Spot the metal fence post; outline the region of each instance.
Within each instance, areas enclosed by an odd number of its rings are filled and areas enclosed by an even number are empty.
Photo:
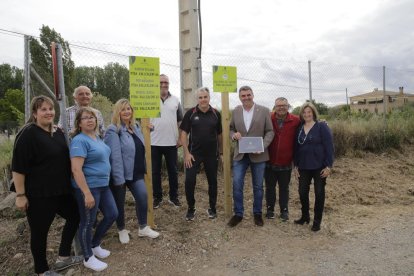
[[[25,110],[25,121],[26,123],[30,116],[30,63],[30,36],[25,35],[24,38],[24,80]]]

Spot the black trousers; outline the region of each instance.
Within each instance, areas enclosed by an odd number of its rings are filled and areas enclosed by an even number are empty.
[[[289,186],[291,178],[291,169],[278,169],[267,164],[265,171],[265,193],[267,209],[269,211],[274,211],[275,204],[276,200],[276,183],[279,187],[279,202],[280,212],[284,211],[288,211],[289,191]]]
[[[71,256],[71,244],[79,225],[79,215],[77,203],[72,195],[63,195],[61,196],[29,198],[29,206],[27,210],[27,218],[31,232],[31,250],[34,261],[35,269],[35,273],[39,274],[49,270],[46,255],[47,238],[49,229],[57,213],[66,220],[63,230],[59,250],[59,256]]]
[[[326,178],[322,178],[320,175],[322,169],[312,170],[299,170],[300,175],[299,180],[299,191],[300,199],[302,207],[302,218],[309,218],[309,197],[310,185],[313,178],[314,184],[315,195],[314,216],[314,221],[321,222],[324,208],[325,196],[325,192]]]
[[[186,169],[185,186],[185,190],[187,203],[189,208],[195,208],[195,200],[194,196],[196,181],[196,176],[199,169],[201,163],[203,163],[206,175],[208,182],[208,186],[209,204],[210,208],[214,210],[216,209],[217,195],[217,178],[218,160],[218,156],[201,156],[193,155],[195,160],[192,167]]]
[[[161,171],[162,165],[162,156],[164,156],[166,164],[168,174],[169,184],[169,195],[170,199],[176,199],[178,196],[178,184],[177,161],[177,150],[176,146],[151,146],[152,171],[153,197],[158,199],[162,199],[163,195],[162,186]]]

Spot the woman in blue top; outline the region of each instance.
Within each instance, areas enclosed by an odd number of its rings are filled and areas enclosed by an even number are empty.
[[[129,231],[125,229],[125,223],[124,208],[126,192],[126,186],[130,190],[135,200],[136,215],[138,219],[139,229],[138,236],[143,237],[157,238],[159,233],[151,229],[147,224],[147,192],[144,180],[144,175],[146,172],[145,153],[144,140],[141,130],[136,123],[134,116],[134,111],[127,99],[120,99],[115,103],[113,114],[112,123],[108,128],[105,134],[104,141],[111,149],[111,154],[110,158],[112,170],[111,172],[112,182],[111,189],[113,193],[119,213],[116,223],[118,228],[119,238],[120,242],[124,244],[129,242]]]
[[[109,162],[110,150],[108,146],[101,140],[97,134],[97,117],[93,109],[87,107],[83,107],[78,110],[75,118],[73,138],[70,147],[70,153],[73,178],[73,184],[80,214],[80,224],[78,234],[84,257],[84,266],[95,271],[101,271],[108,267],[106,263],[99,260],[109,256],[110,252],[100,246],[103,236],[111,226],[118,216],[118,211],[113,197],[108,185],[109,181],[109,176],[111,167]],[[98,208],[100,209],[104,217],[101,222],[97,225],[95,233],[92,239],[92,227],[96,218]]]
[[[296,137],[294,162],[296,175],[299,179],[299,192],[302,209],[302,215],[300,219],[293,221],[297,224],[309,223],[310,219],[309,210],[309,192],[312,178],[314,182],[315,195],[314,218],[312,231],[319,231],[324,207],[326,178],[330,175],[333,162],[333,151],[334,151],[332,134],[326,123],[317,121],[318,114],[314,105],[308,102],[301,106],[299,114],[302,124],[299,128]]]

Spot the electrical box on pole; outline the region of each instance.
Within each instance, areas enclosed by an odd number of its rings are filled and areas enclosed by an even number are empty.
[[[197,0],[178,0],[179,6],[179,32],[180,54],[180,67],[181,89],[181,100],[183,108],[186,110],[196,105],[195,93],[198,87],[202,87],[201,72],[200,42],[199,15],[199,8]]]

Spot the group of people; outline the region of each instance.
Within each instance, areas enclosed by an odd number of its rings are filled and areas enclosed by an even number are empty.
[[[145,160],[145,149],[142,131],[134,116],[134,110],[127,99],[121,99],[115,103],[110,126],[105,129],[101,112],[90,106],[92,94],[88,87],[80,86],[74,90],[75,105],[66,110],[67,131],[71,138],[68,146],[62,129],[53,124],[55,115],[54,102],[44,95],[33,98],[31,105],[31,117],[17,135],[13,152],[12,168],[15,187],[17,208],[26,211],[31,233],[31,250],[34,260],[35,272],[41,275],[58,275],[48,267],[46,256],[47,233],[57,213],[65,219],[58,257],[53,269],[60,270],[83,261],[84,266],[95,271],[103,271],[108,265],[102,260],[110,256],[110,251],[101,247],[103,237],[115,221],[121,243],[129,243],[129,232],[126,228],[124,208],[127,187],[134,197],[139,237],[157,238],[159,234],[147,225],[147,201],[148,193],[144,180],[147,170]],[[302,225],[310,222],[309,205],[309,192],[312,179],[315,187],[315,204],[312,231],[320,230],[324,205],[326,179],[330,174],[333,163],[333,148],[332,135],[326,123],[319,122],[316,108],[310,103],[305,103],[301,108],[299,117],[288,113],[289,104],[286,98],[276,98],[274,111],[255,103],[253,91],[248,85],[239,88],[240,105],[233,110],[230,126],[230,135],[235,144],[233,160],[233,191],[234,215],[227,224],[232,228],[242,221],[244,212],[243,201],[244,179],[249,166],[252,174],[254,223],[258,226],[263,226],[262,209],[264,179],[266,184],[266,218],[275,219],[276,184],[279,184],[280,218],[285,221],[289,219],[288,207],[289,187],[292,170],[299,179],[299,191],[303,216],[294,222]],[[153,208],[157,210],[163,202],[161,174],[163,155],[167,169],[169,184],[169,203],[176,207],[181,206],[178,193],[177,148],[183,146],[185,173],[185,195],[188,207],[185,219],[190,222],[195,219],[196,211],[195,190],[197,173],[203,163],[208,182],[209,207],[206,213],[211,220],[217,218],[217,171],[223,150],[221,116],[219,112],[210,105],[210,90],[204,86],[196,91],[197,105],[183,114],[179,100],[169,92],[169,78],[163,73],[160,77],[160,98],[161,116],[150,120],[152,166]],[[264,152],[240,153],[238,143],[244,137],[263,137]],[[84,256],[71,256],[71,243],[77,233]],[[104,217],[97,223],[98,209]]]

